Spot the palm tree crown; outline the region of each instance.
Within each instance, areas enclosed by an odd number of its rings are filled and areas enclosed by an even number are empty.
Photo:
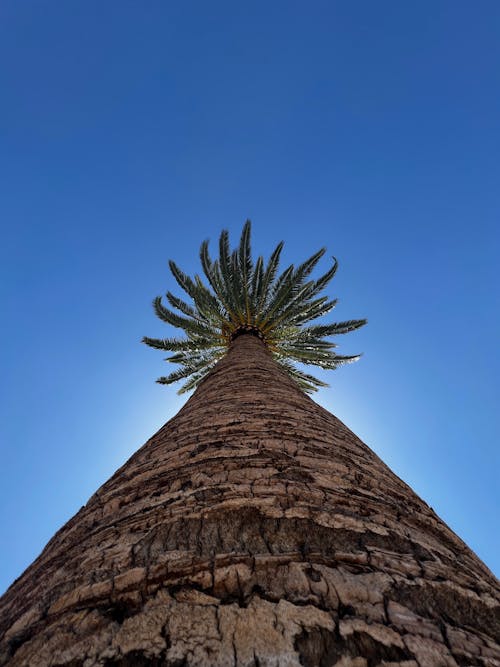
[[[360,355],[344,356],[334,353],[336,344],[325,339],[330,336],[346,333],[365,325],[366,319],[327,324],[305,325],[331,311],[338,302],[320,294],[336,272],[338,264],[334,257],[332,267],[316,281],[308,278],[325,251],[324,247],[297,267],[291,265],[278,276],[278,268],[283,242],[278,244],[266,264],[262,255],[253,263],[250,245],[251,222],[247,220],[243,228],[238,248],[231,252],[227,230],[222,231],[219,241],[219,258],[212,262],[208,249],[208,241],[203,242],[200,249],[201,264],[210,287],[206,286],[199,276],[189,277],[170,259],[169,266],[176,281],[192,300],[191,305],[167,291],[166,296],[168,302],[179,314],[165,307],[161,297],[156,297],[153,303],[156,314],[164,322],[184,330],[186,338],[173,338],[159,339],[144,337],[142,341],[152,347],[175,352],[165,360],[181,365],[179,369],[157,380],[160,384],[169,384],[182,379],[188,379],[178,393],[183,393],[195,388],[227,350],[232,340],[243,333],[255,335],[263,341],[275,359],[298,383],[303,390],[310,393],[327,384],[296,367],[296,363],[315,365],[325,369],[332,369],[357,360]]]

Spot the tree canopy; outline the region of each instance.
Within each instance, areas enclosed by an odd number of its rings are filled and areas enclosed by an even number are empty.
[[[282,273],[278,273],[283,241],[277,245],[267,262],[260,255],[254,263],[250,247],[251,223],[247,220],[243,228],[239,246],[231,251],[228,231],[223,229],[219,241],[219,258],[214,260],[210,257],[208,240],[203,241],[200,248],[200,259],[206,282],[197,274],[192,278],[184,273],[173,260],[169,261],[170,270],[178,284],[189,298],[188,302],[167,291],[166,299],[171,308],[165,306],[160,295],[153,300],[154,311],[162,321],[184,331],[185,337],[160,339],[144,337],[143,342],[154,348],[174,352],[165,361],[181,365],[178,369],[156,381],[162,384],[169,384],[186,379],[178,393],[183,393],[195,388],[227,350],[232,341],[241,334],[253,334],[262,340],[280,366],[295,379],[305,392],[310,393],[327,384],[298,367],[297,363],[333,370],[342,365],[356,361],[360,355],[342,356],[333,351],[337,346],[329,337],[350,332],[366,324],[366,318],[327,324],[308,324],[332,311],[338,301],[321,294],[336,272],[339,264],[334,257],[332,267],[317,279],[312,279],[310,275],[327,250],[322,248],[298,266],[290,265]]]

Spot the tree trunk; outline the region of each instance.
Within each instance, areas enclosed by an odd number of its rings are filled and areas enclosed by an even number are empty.
[[[496,578],[435,513],[338,419],[312,401],[281,371],[258,338],[242,334],[175,417],[162,427],[89,501],[50,541],[40,556],[0,599],[0,664],[56,667],[127,666],[350,666],[403,665],[407,667],[440,667],[446,665],[500,665],[499,627],[500,591]]]

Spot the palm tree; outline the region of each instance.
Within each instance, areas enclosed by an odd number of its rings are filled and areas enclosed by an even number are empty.
[[[219,305],[221,317],[200,333],[192,323],[213,312],[200,307],[201,288],[190,316],[184,312],[186,337],[200,363],[189,364],[189,347],[175,348],[172,341],[164,346],[178,353],[184,379],[198,386],[182,409],[118,470],[48,544],[42,553],[0,600],[0,664],[59,667],[156,665],[173,666],[371,666],[438,667],[445,665],[499,665],[499,629],[500,589],[495,577],[437,515],[337,418],[313,402],[304,391],[315,383],[298,375],[289,363],[299,358],[287,349],[284,319],[265,330],[256,310],[232,310],[241,298]],[[218,261],[208,264],[230,286],[230,273]],[[289,334],[299,342],[302,323],[294,319]],[[312,345],[311,358],[324,359],[322,346]],[[277,290],[277,278],[264,301],[267,307]],[[297,296],[308,283],[302,280],[292,293]],[[234,286],[250,283],[235,277]],[[220,292],[211,285],[215,299]]]

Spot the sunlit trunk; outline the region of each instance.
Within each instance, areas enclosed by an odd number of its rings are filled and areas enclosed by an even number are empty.
[[[313,402],[281,371],[258,338],[242,334],[177,415],[156,433],[51,540],[43,552],[0,600],[0,664],[56,667],[161,665],[170,666],[367,666],[400,664],[410,666],[499,665],[499,583],[467,546],[380,459],[335,417]]]

